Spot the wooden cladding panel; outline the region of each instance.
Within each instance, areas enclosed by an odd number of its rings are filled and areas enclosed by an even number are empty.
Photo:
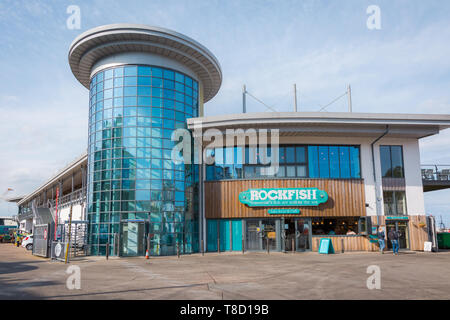
[[[318,251],[319,244],[321,238],[327,238],[331,239],[334,250],[337,253],[342,251],[342,247],[344,247],[344,252],[349,251],[368,251],[370,250],[369,246],[370,244],[367,238],[363,236],[321,236],[312,236],[312,251]]]
[[[282,179],[278,180],[274,179],[269,179],[265,180],[240,180],[218,181],[209,181],[205,182],[205,206],[206,218],[212,219],[227,218],[277,217],[275,216],[294,217],[302,216],[313,217],[361,216],[366,216],[365,209],[364,180],[360,179]],[[301,215],[269,215],[268,212],[269,207],[249,207],[239,202],[239,193],[252,188],[312,188],[314,187],[327,191],[329,198],[327,202],[318,206],[290,207],[282,207],[285,208],[300,208]]]
[[[410,250],[423,251],[424,249],[424,242],[428,241],[428,236],[426,222],[426,216],[409,216],[409,225],[408,223],[410,242]],[[426,225],[423,227],[420,225],[421,223]]]

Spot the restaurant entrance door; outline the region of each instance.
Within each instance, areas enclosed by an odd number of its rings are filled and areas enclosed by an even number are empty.
[[[306,251],[311,249],[311,231],[311,225],[310,219],[304,218],[284,218],[284,223],[283,225],[284,229],[282,234],[284,246],[284,251]]]
[[[388,250],[392,250],[392,245],[388,237],[389,230],[392,228],[398,232],[400,233],[399,240],[399,249],[406,249],[406,250],[410,248],[409,243],[409,238],[408,221],[402,220],[392,220],[390,221],[386,221],[386,230],[387,244],[387,248]]]

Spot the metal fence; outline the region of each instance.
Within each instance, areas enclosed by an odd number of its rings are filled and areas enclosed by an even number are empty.
[[[33,255],[41,256],[46,258],[49,257],[49,252],[50,240],[52,237],[52,231],[51,224],[42,224],[38,225],[35,225],[33,229],[33,249],[32,251]]]
[[[450,165],[422,165],[421,168],[422,178],[423,180],[440,181],[449,181],[450,179]]]
[[[87,256],[87,233],[88,221],[73,221],[70,223],[67,221],[63,224],[58,225],[57,240],[52,242],[51,247],[51,258],[55,260],[61,261],[65,261],[66,255],[66,251],[67,249],[67,256],[68,260],[75,257],[80,256]],[[66,247],[69,242],[69,248]]]
[[[70,224],[66,221],[63,231],[62,240],[65,244],[70,241],[70,247],[69,255],[70,257],[83,256],[87,255],[87,251],[88,221],[74,221]],[[70,233],[70,240],[69,239],[69,231]]]

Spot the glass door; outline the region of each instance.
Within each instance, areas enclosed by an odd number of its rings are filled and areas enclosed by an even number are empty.
[[[397,230],[400,234],[399,239],[399,248],[402,249],[409,249],[409,242],[408,223],[403,221],[398,221],[397,224]]]
[[[284,235],[283,233],[284,239],[284,250],[289,252],[293,250],[294,249],[293,246],[297,247],[297,244],[295,244],[296,228],[294,219],[285,218],[284,221]]]
[[[145,227],[145,223],[136,221],[127,221],[121,223],[121,237],[120,256],[141,256],[145,254],[145,233],[144,235]]]
[[[388,237],[388,234],[391,229],[392,228],[398,232],[400,233],[399,240],[399,249],[409,249],[409,237],[408,222],[406,221],[388,221],[390,222],[386,222],[386,228],[387,246],[386,246],[388,250],[392,250],[392,246],[391,242]]]
[[[246,222],[246,250],[251,251],[255,251],[262,250],[262,231],[260,223],[260,220],[254,220],[248,219]]]
[[[304,251],[311,250],[311,232],[310,219],[301,218],[297,218],[295,222],[296,245],[296,250],[299,251]]]

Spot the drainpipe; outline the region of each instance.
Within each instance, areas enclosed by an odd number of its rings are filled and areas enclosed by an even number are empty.
[[[373,170],[373,174],[375,187],[376,205],[377,222],[377,226],[379,226],[379,217],[380,213],[378,201],[378,185],[377,181],[375,163],[374,148],[374,144],[380,140],[386,135],[388,134],[389,130],[389,125],[386,125],[386,127],[385,132],[371,143],[372,162]]]

